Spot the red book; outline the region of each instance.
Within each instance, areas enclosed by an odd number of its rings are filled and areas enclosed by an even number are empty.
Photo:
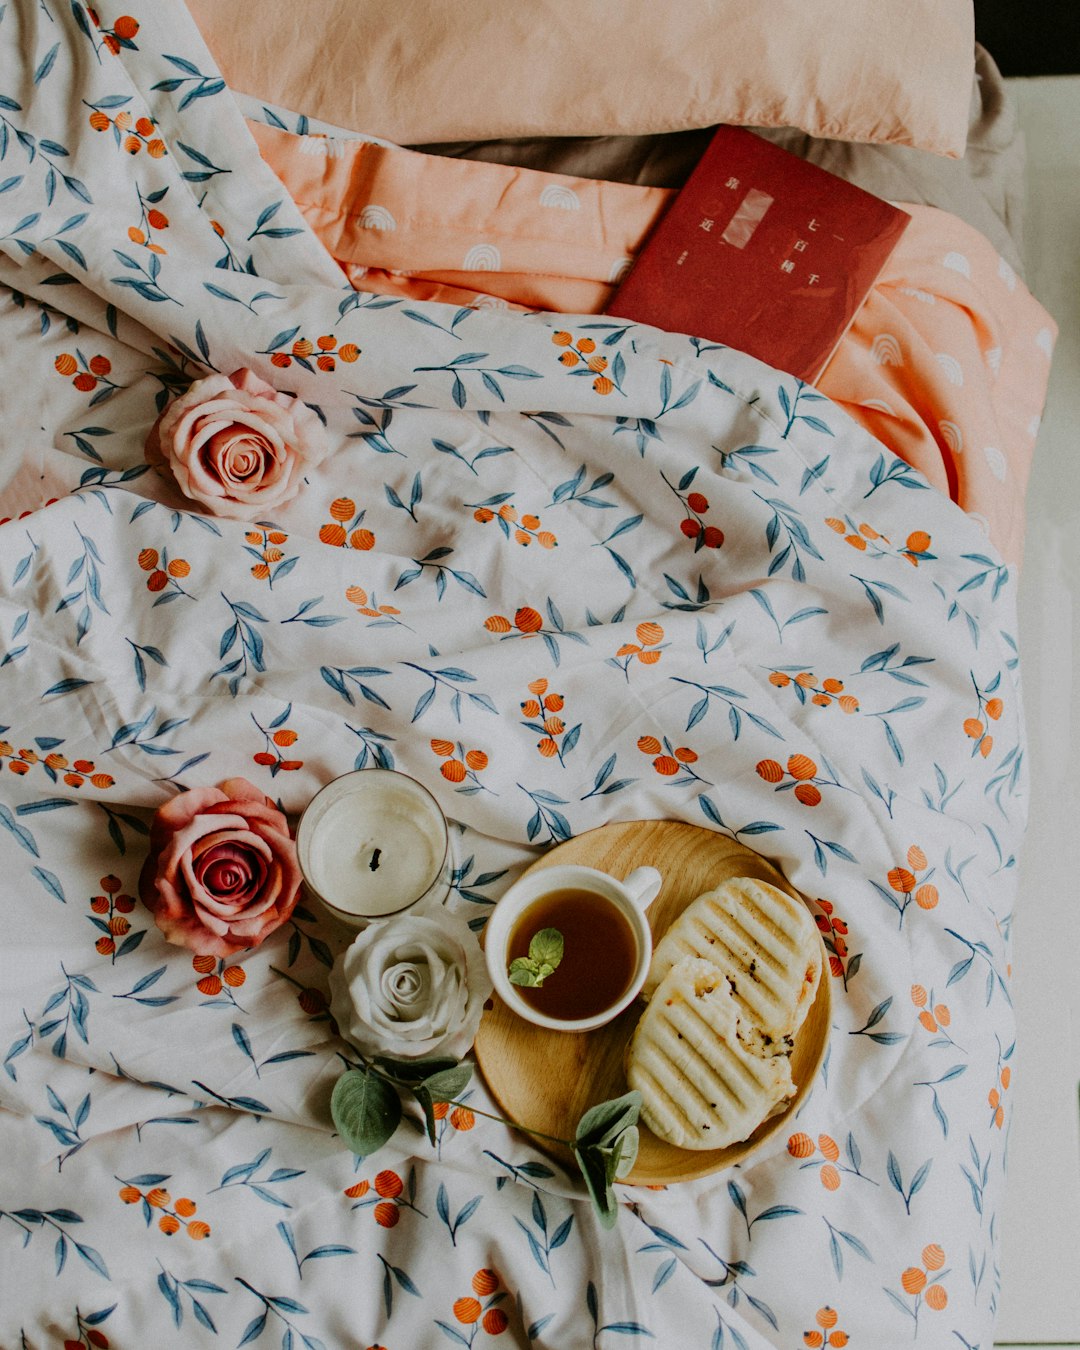
[[[741,128],[720,127],[682,190],[646,241],[635,264],[608,307],[608,314],[716,341],[744,351],[811,383],[820,376],[911,218],[879,198]]]

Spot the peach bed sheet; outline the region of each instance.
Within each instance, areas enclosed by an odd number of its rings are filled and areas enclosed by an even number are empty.
[[[371,142],[296,135],[252,121],[249,125],[263,155],[298,204],[309,224],[358,289],[420,300],[579,314],[600,313],[673,194],[668,190],[551,174],[491,163],[437,157]],[[1006,560],[1018,563],[1022,554],[1025,488],[1044,401],[1057,327],[1014,271],[983,235],[948,212],[904,203],[913,221],[817,385],[869,431],[981,522]]]

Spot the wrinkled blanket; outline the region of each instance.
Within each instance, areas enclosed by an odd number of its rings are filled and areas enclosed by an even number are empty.
[[[12,0],[0,12],[0,313],[4,341],[0,569],[0,828],[3,965],[0,987],[0,1345],[278,1345],[289,1347],[583,1346],[989,1345],[998,1290],[997,1245],[1012,1052],[1008,933],[1026,792],[1012,574],[965,515],[818,393],[733,350],[599,318],[492,313],[353,293],[264,165],[185,11],[164,1],[141,14]],[[610,820],[669,817],[723,832],[761,851],[812,901],[829,949],[835,1020],[821,1077],[794,1125],[745,1167],[665,1190],[624,1187],[617,1229],[600,1231],[576,1180],[494,1120],[483,1083],[441,1120],[435,1149],[408,1122],[374,1159],[356,1159],[333,1137],[327,1102],[345,1050],[326,1017],[327,968],[346,937],[305,906],[261,948],[225,962],[166,945],[135,897],[151,810],[178,790],[245,774],[294,815],[331,775],[373,764],[396,765],[426,783],[456,822],[453,906],[479,927],[519,866],[546,846]],[[333,451],[275,519],[250,523],[201,515],[143,461],[143,441],[159,410],[194,377],[247,365],[325,418]],[[561,706],[539,727],[529,701],[552,695]]]

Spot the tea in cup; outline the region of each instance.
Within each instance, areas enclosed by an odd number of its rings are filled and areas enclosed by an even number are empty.
[[[638,868],[622,881],[593,868],[572,864],[534,869],[511,887],[497,904],[485,932],[485,958],[496,991],[511,1010],[538,1026],[556,1030],[587,1031],[601,1027],[629,1006],[644,984],[652,954],[652,937],[645,911],[661,889],[662,877],[653,867]]]

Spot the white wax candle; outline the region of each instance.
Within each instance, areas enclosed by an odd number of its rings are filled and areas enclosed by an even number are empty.
[[[447,851],[447,822],[433,797],[416,781],[393,771],[372,769],[346,775],[330,783],[308,805],[297,832],[300,865],[311,887],[328,905],[360,920],[397,913],[427,894],[438,883]]]

